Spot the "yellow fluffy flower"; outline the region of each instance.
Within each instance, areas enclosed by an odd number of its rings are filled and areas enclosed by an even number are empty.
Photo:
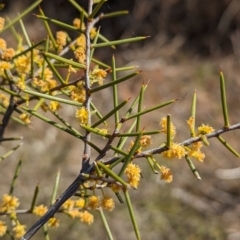
[[[90,32],[90,38],[92,39],[96,36],[97,32],[95,27],[91,29]]]
[[[150,135],[143,135],[141,138],[139,144],[140,142],[140,144],[143,148],[148,146],[152,144],[152,139]]]
[[[74,200],[68,199],[62,206],[63,209],[66,210],[72,210],[74,206],[75,203]]]
[[[0,220],[0,237],[1,237],[5,234],[7,230],[7,226],[6,226],[5,222],[4,222]]]
[[[202,124],[202,125],[198,127],[198,135],[203,135],[211,133],[215,131],[216,130],[212,128],[212,127],[208,125]]]
[[[91,85],[92,84],[96,82],[98,82],[99,85],[102,85],[103,83],[104,78],[106,77],[107,73],[105,70],[101,69],[100,69],[98,65],[96,65],[93,70],[90,74]]]
[[[45,68],[43,74],[43,79],[45,80],[49,80],[53,78],[53,73],[49,68]]]
[[[22,55],[20,56],[16,59],[14,60],[15,66],[16,69],[19,74],[28,74],[30,72],[31,66],[31,58],[29,56],[25,55]]]
[[[199,142],[194,143],[189,146],[189,149],[187,155],[188,153],[188,156],[196,158],[198,161],[203,162],[204,158],[205,158],[205,154],[201,151],[202,146],[203,146],[202,142],[199,141]]]
[[[10,70],[12,68],[12,64],[8,63],[10,62],[4,61],[0,61],[0,76],[4,76],[5,75],[4,70]]]
[[[81,216],[81,215],[78,209],[72,209],[74,210],[67,211],[67,215],[68,215],[72,218],[74,219]]]
[[[52,79],[47,79],[43,80],[36,78],[34,78],[33,81],[34,85],[38,86],[42,92],[47,92],[51,89],[55,87],[56,87],[57,83],[56,80]]]
[[[83,47],[78,47],[74,52],[75,58],[77,59],[80,64],[85,64],[86,59],[85,48]]]
[[[2,106],[7,107],[9,104],[9,96],[6,95],[2,93],[0,93],[0,102],[4,105]]]
[[[26,124],[30,124],[31,123],[30,116],[28,114],[24,113],[23,113],[18,117]]]
[[[19,199],[16,197],[6,194],[4,194],[0,205],[0,212],[9,212],[13,211],[18,207],[20,203],[19,204]]]
[[[51,101],[49,104],[49,109],[53,112],[55,112],[61,108],[61,106],[59,102],[55,101]]]
[[[67,43],[68,34],[66,32],[62,31],[58,31],[56,34],[56,42],[58,46],[58,51],[61,51],[63,48]]]
[[[101,204],[102,208],[107,209],[105,210],[112,211],[114,209],[115,205],[113,198],[107,197],[106,196],[102,199]]]
[[[52,219],[51,217],[48,221],[48,226],[50,227],[57,228],[59,225],[59,219],[58,219],[54,217]]]
[[[25,232],[26,225],[23,225],[19,224],[17,225],[13,228],[14,236],[15,238],[19,238],[23,236],[21,235],[24,235],[26,231]]]
[[[194,133],[195,129],[194,128],[195,118],[194,117],[190,117],[187,121],[188,126],[191,132]]]
[[[161,132],[164,132],[162,133],[167,134],[167,118],[165,117],[163,118],[162,118],[159,124],[161,128]],[[171,125],[170,129],[171,127],[170,136],[171,134],[171,139],[175,139],[174,138],[176,134],[176,128],[171,121],[170,125]]]
[[[184,146],[180,145],[176,143],[172,143],[170,149],[164,152],[163,155],[164,157],[172,159],[172,158],[176,158],[180,159],[185,156],[186,152]]]
[[[205,158],[205,154],[203,152],[199,151],[193,151],[188,154],[188,155],[197,159],[198,161],[203,162],[204,158]]]
[[[38,206],[35,206],[33,212],[33,213],[38,216],[42,216],[47,212],[48,208],[42,204]]]
[[[78,208],[83,208],[85,205],[85,199],[83,198],[79,198],[79,199],[75,201],[75,207]]]
[[[75,28],[80,28],[81,24],[81,20],[79,18],[75,18],[73,21],[73,26],[77,27]],[[84,29],[86,28],[84,23],[82,21],[82,30],[86,30]]]
[[[76,119],[77,117],[81,125],[82,124],[87,124],[88,120],[89,113],[88,112],[86,108],[84,107],[82,107],[76,111]]]
[[[84,103],[84,102],[86,98],[86,92],[84,87],[84,83],[82,82],[80,82],[76,85],[78,86],[70,86],[70,95],[72,100],[82,103]]]
[[[90,196],[89,198],[88,207],[92,209],[96,209],[99,208],[100,204],[100,200],[98,196]]]
[[[81,34],[76,40],[76,46],[79,47],[83,48],[85,51],[86,47],[86,38],[84,34]]]
[[[12,48],[7,48],[3,53],[3,59],[7,61],[10,61],[13,57],[15,54],[15,50]]]
[[[81,222],[85,223],[89,225],[90,225],[92,224],[94,220],[94,216],[87,211],[83,211],[85,212],[80,212],[80,218]]]
[[[141,170],[139,166],[135,164],[131,163],[129,163],[126,168],[124,172],[128,179],[128,182],[130,186],[136,189],[138,187],[141,177]]]
[[[168,183],[172,182],[173,177],[172,173],[170,169],[164,166],[162,166],[160,167],[161,175],[161,180],[163,180]]]
[[[117,184],[111,184],[110,187],[111,188],[114,193],[115,191],[115,193],[120,191],[121,190],[123,189]]]
[[[25,79],[23,78],[18,78],[16,84],[16,85],[19,89],[24,90],[26,88]]]
[[[5,49],[6,51],[7,45],[7,44],[5,40],[1,38],[0,39],[0,49],[4,51]]]

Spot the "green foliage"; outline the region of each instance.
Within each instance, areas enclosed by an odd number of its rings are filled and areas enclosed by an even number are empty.
[[[9,193],[4,195],[0,204],[0,215],[8,217],[9,225],[0,220],[0,236],[7,234],[13,239],[29,239],[43,226],[45,238],[50,239],[47,227],[58,227],[60,221],[53,215],[57,212],[76,218],[87,224],[94,224],[94,216],[89,212],[98,211],[109,239],[114,239],[103,210],[113,211],[115,204],[113,198],[107,195],[106,188],[111,189],[121,204],[125,201],[136,237],[140,240],[140,232],[134,212],[134,204],[131,200],[130,195],[131,190],[138,188],[141,178],[141,170],[137,163],[138,158],[144,158],[155,175],[160,172],[160,178],[166,182],[172,182],[172,173],[168,167],[160,165],[154,158],[154,154],[160,154],[169,159],[176,158],[180,159],[185,158],[195,178],[202,180],[191,159],[192,157],[202,162],[205,156],[201,149],[203,143],[208,146],[208,139],[215,137],[229,150],[239,158],[239,155],[220,135],[228,131],[238,129],[240,124],[230,125],[228,118],[227,103],[223,73],[220,71],[220,80],[224,127],[216,131],[210,126],[203,124],[196,129],[195,125],[197,93],[193,93],[192,107],[188,124],[190,138],[180,143],[175,143],[176,128],[171,121],[171,115],[161,119],[159,129],[150,130],[141,125],[141,120],[144,115],[175,103],[178,99],[170,100],[145,109],[143,103],[146,92],[147,84],[143,83],[140,87],[139,94],[132,99],[127,99],[119,103],[119,92],[123,90],[120,83],[127,81],[140,74],[136,66],[124,67],[118,67],[113,55],[111,66],[95,58],[95,52],[96,48],[110,47],[114,50],[117,45],[143,40],[148,37],[137,37],[112,41],[105,38],[94,25],[103,19],[127,14],[126,10],[109,14],[99,13],[101,6],[107,0],[97,1],[89,0],[89,9],[87,13],[75,0],[68,0],[79,12],[80,19],[74,19],[73,26],[46,16],[41,8],[35,16],[44,24],[47,34],[46,38],[36,43],[31,42],[22,18],[38,6],[41,1],[37,1],[21,14],[11,21],[4,27],[4,19],[0,19],[3,23],[1,33],[10,28],[15,35],[17,43],[17,49],[8,48],[4,39],[0,39],[0,103],[2,118],[0,126],[0,141],[22,141],[21,137],[6,137],[5,131],[11,121],[28,127],[37,118],[55,128],[59,129],[76,138],[80,145],[84,145],[79,175],[59,198],[57,192],[61,172],[58,172],[52,192],[52,197],[48,208],[42,204],[36,205],[39,190],[39,186],[28,193],[31,204],[28,209],[17,209],[20,202],[13,194],[22,160],[18,164],[10,188]],[[99,102],[94,96],[98,93],[107,89],[112,92],[111,102],[113,106],[109,112],[99,110]],[[40,219],[25,232],[26,227],[23,222],[19,220],[19,214],[36,214]],[[76,107],[75,121],[78,125],[68,122],[65,113],[67,107]],[[153,145],[151,135],[166,134],[166,142],[158,142],[156,147],[148,147]],[[18,144],[0,157],[0,161],[4,160],[22,145]],[[55,34],[51,31],[51,24],[55,24],[63,29]],[[73,31],[79,36],[75,39],[69,39],[68,31]],[[100,147],[97,140],[98,136],[104,138],[105,143],[104,147]],[[15,23],[20,23],[22,32],[16,32]],[[110,122],[114,122],[114,128],[110,128]],[[92,150],[96,153],[97,157],[93,158]],[[124,126],[128,126],[128,131],[123,130]],[[106,158],[107,153],[113,157]],[[68,59],[69,54],[74,57]],[[127,108],[125,114],[122,112]]]

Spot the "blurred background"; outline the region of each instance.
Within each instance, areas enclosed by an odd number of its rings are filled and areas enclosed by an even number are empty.
[[[120,46],[115,50],[108,48],[98,49],[95,57],[110,64],[112,53],[116,58],[117,65],[137,65],[143,72],[136,78],[120,85],[120,100],[137,95],[143,82],[150,82],[146,93],[145,104],[146,108],[170,99],[181,98],[177,103],[144,116],[142,126],[149,130],[158,128],[160,119],[170,113],[177,128],[176,141],[181,142],[190,137],[186,122],[190,115],[191,101],[194,91],[197,91],[197,126],[207,123],[216,129],[223,128],[219,83],[219,70],[222,69],[225,75],[230,119],[231,125],[239,122],[240,83],[239,79],[240,69],[240,0],[142,0],[122,1],[110,0],[102,7],[101,12],[109,12],[121,10],[129,10],[129,15],[101,21],[97,26],[101,26],[101,33],[111,40],[126,38],[136,36],[152,36],[144,41]],[[171,168],[174,176],[172,184],[164,184],[157,175],[153,174],[144,160],[137,160],[143,171],[143,178],[139,189],[131,193],[142,239],[193,240],[219,239],[235,240],[240,239],[240,191],[239,187],[240,169],[240,161],[215,139],[210,139],[210,147],[204,147],[205,159],[203,163],[193,161],[203,181],[195,179],[185,160],[166,160],[159,156],[155,156],[158,162]],[[22,169],[19,176],[15,193],[21,200],[21,208],[29,208],[35,186],[39,183],[40,189],[39,204],[44,203],[48,205],[57,172],[61,169],[61,177],[58,195],[62,193],[78,174],[81,165],[82,143],[70,136],[50,127],[36,119],[32,119],[32,124],[27,128],[10,124],[4,136],[24,136],[23,145],[17,152],[1,163],[0,187],[0,195],[7,192],[13,175],[13,171],[19,159],[23,159]],[[63,223],[57,230],[51,230],[51,239],[102,239],[106,239],[105,232],[97,214],[94,226],[89,227],[57,214]],[[125,205],[117,203],[116,209],[106,215],[115,239],[135,239],[130,219]],[[80,15],[67,0],[42,1],[41,6],[46,15],[69,24]],[[44,24],[31,14],[23,19],[31,39],[35,41],[43,39],[46,35]],[[13,18],[31,4],[30,0],[20,1],[8,0],[1,15]],[[108,103],[112,93],[107,90],[98,95],[98,107],[106,113],[113,107]],[[239,140],[240,135],[237,130],[223,135],[224,139],[240,152]],[[74,124],[74,108],[68,108],[64,113],[69,121]],[[30,226],[37,217],[23,215],[19,218]],[[8,150],[12,143],[3,143],[0,147],[0,156]],[[10,30],[4,36],[9,46],[14,45]],[[164,136],[154,138],[153,146],[156,147],[164,141]],[[44,239],[41,230],[33,239]],[[87,1],[77,1],[87,9]],[[60,30],[57,26],[51,25],[53,31]],[[106,143],[99,137],[99,145]],[[74,37],[73,33],[69,32],[70,37]]]

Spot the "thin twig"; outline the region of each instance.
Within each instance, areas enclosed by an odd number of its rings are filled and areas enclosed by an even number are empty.
[[[85,35],[86,39],[86,53],[85,51],[86,56],[86,60],[85,79],[85,83],[86,99],[84,105],[88,113],[88,117],[87,124],[89,126],[91,126],[91,106],[90,108],[91,100],[90,89],[91,85],[90,80],[90,65],[91,61],[90,56],[90,50],[91,46],[90,37],[90,31],[92,27],[92,20],[88,18]],[[90,163],[89,165],[91,154],[91,148],[85,141],[84,145],[84,149],[82,159],[82,168],[81,172],[84,172],[88,167],[89,169]],[[88,3],[88,15],[90,16],[92,12],[93,0],[89,0]],[[91,133],[87,131],[86,130],[85,139],[86,141],[90,142],[91,140]]]

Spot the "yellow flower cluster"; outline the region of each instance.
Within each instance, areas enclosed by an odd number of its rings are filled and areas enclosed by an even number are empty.
[[[98,128],[95,128],[96,131],[100,134],[104,135],[108,134],[108,132],[109,130],[105,128],[100,128],[102,129]],[[105,138],[105,136],[102,137]]]
[[[49,219],[48,222],[48,226],[53,228],[57,228],[59,225],[59,219],[55,218],[57,217],[53,217]]]
[[[0,236],[1,238],[4,234],[5,236],[6,230],[7,232],[7,227],[5,223],[6,222],[4,222],[0,220]]]
[[[101,198],[98,196],[93,195],[88,198],[89,202],[88,203],[88,207],[94,210],[99,208],[101,207],[109,211],[112,211],[114,209],[115,205],[114,200],[112,198],[105,196],[104,195],[103,199],[99,199]]]
[[[32,82],[34,87],[38,87],[42,92],[47,92],[51,90],[53,88],[57,86],[57,81],[53,78],[53,74],[51,70],[49,68],[45,68],[43,74],[43,76],[39,77],[34,77]]]
[[[152,144],[152,139],[150,135],[145,135],[141,136],[140,142],[139,142],[142,148],[143,147],[144,148]]]
[[[161,175],[161,180],[163,180],[168,183],[172,182],[173,178],[173,177],[172,173],[170,169],[164,166],[162,166],[160,167]]]
[[[5,108],[8,107],[9,103],[9,96],[5,95],[7,94],[0,93],[0,101],[1,103]]]
[[[100,198],[97,196],[93,196],[95,195],[91,196],[87,199],[89,200],[88,205],[89,208],[94,209],[94,210],[99,208],[101,204]]]
[[[92,189],[96,188],[97,182],[97,181],[93,179],[88,179],[90,180],[85,180],[83,184],[84,188],[88,189]]]
[[[89,225],[91,225],[94,221],[94,216],[87,211],[83,211],[85,212],[80,212],[80,221]]]
[[[79,63],[84,64],[85,64],[86,57],[85,53],[85,49],[81,48],[83,47],[78,47],[74,52],[75,58],[77,59]]]
[[[57,83],[55,79],[53,79],[45,78],[44,80],[36,78],[33,79],[33,84],[41,89],[40,90],[40,91],[45,92],[47,92],[53,88],[57,86]]]
[[[20,224],[16,216],[17,216],[15,212],[14,211],[19,205],[19,199],[14,196],[6,194],[4,194],[0,204],[0,212],[3,213],[10,213],[10,215],[12,222],[13,226],[14,226],[12,230],[13,232],[13,237],[16,238],[16,239],[21,237],[25,232],[25,230],[26,226]],[[7,227],[5,223],[6,222],[0,221],[0,237],[7,233]]]
[[[45,102],[44,101],[41,105],[42,110],[45,112],[47,112],[49,110],[53,112],[55,112],[61,108],[61,106],[59,102],[55,101],[50,101],[50,103],[48,104]]]
[[[72,210],[74,208],[75,202],[74,200],[69,199],[66,201],[65,202],[62,206],[63,209],[66,210]]]
[[[117,193],[118,192],[122,189],[118,184],[111,184],[110,187],[111,188],[113,192]]]
[[[124,172],[128,179],[128,182],[130,186],[136,189],[137,189],[138,186],[141,178],[141,170],[139,166],[135,164],[131,163],[129,163],[126,168]]]
[[[142,151],[142,148],[144,148],[150,145],[151,143],[152,145],[152,139],[150,135],[145,135],[141,137],[139,142],[139,146],[137,150],[135,151],[138,152],[138,153]],[[135,142],[135,141],[132,140],[130,143],[129,148],[128,146],[128,151],[130,151],[133,146]]]
[[[9,63],[15,54],[15,52],[13,48],[7,48],[7,44],[5,40],[1,38],[0,39],[0,48],[1,52],[0,57],[1,61],[0,62],[0,75],[4,75],[4,69],[7,70],[11,69],[13,67],[12,64]],[[0,29],[1,27],[1,16],[0,18]]]
[[[81,222],[83,222],[89,224],[89,225],[93,223],[94,219],[93,215],[91,214],[87,211],[78,211],[81,209],[84,207],[85,207],[85,200],[82,198],[79,199],[74,201],[75,200],[68,199],[62,206],[63,209],[66,214],[73,218],[79,218]],[[93,198],[92,200],[94,200]]]
[[[19,75],[23,74],[23,76],[24,76],[30,72],[31,66],[31,60],[30,53],[27,53],[29,54],[19,56],[19,57],[14,60],[15,68]]]
[[[42,216],[47,212],[48,208],[42,204],[38,206],[36,206],[34,207],[33,212],[34,214],[38,216]]]
[[[33,212],[34,214],[38,216],[42,216],[47,212],[48,208],[42,204],[38,206],[36,206],[34,207]],[[48,221],[48,226],[51,227],[58,227],[59,225],[59,220],[57,218],[53,217],[54,218],[50,218]]]
[[[187,121],[187,123],[191,132],[192,132],[196,131],[194,129],[194,124],[195,120],[194,117],[190,117]]]
[[[11,212],[15,210],[19,205],[20,203],[19,204],[19,200],[18,198],[11,195],[5,194],[4,193],[2,200],[0,204],[0,212]]]
[[[30,116],[28,114],[24,113],[23,113],[18,117],[26,124],[30,124],[31,123]]]
[[[97,32],[95,27],[93,27],[90,31],[90,38],[92,39],[96,36]]]
[[[77,38],[76,43],[76,48],[74,52],[75,57],[78,61],[79,63],[84,64],[85,64],[86,56],[86,39],[84,34],[82,34]]]
[[[115,204],[113,198],[111,198],[106,196],[102,199],[101,204],[101,206],[105,209],[109,211],[111,211],[115,208]]]
[[[4,70],[9,70],[13,67],[12,64],[6,61],[0,61],[0,76],[4,76],[5,75]]]
[[[17,77],[19,78],[15,78],[17,79],[16,84],[16,85],[19,89],[24,90],[26,88],[25,81],[25,77],[21,76],[21,78]]]
[[[16,238],[20,238],[24,235],[26,231],[25,232],[26,225],[17,224],[17,225],[12,229],[14,233],[14,237]]]
[[[91,70],[90,77],[91,85],[97,82],[98,82],[99,85],[102,85],[103,83],[104,78],[106,77],[107,73],[105,70],[102,69],[101,70],[97,64],[92,71]]]
[[[57,31],[56,34],[56,42],[58,46],[58,51],[60,52],[67,43],[68,34],[64,31]]]
[[[88,120],[89,113],[88,112],[86,108],[84,107],[82,107],[76,111],[76,117],[79,121],[80,124],[87,124]]]
[[[205,157],[205,155],[201,150],[202,145],[203,147],[202,142],[197,142],[192,144],[191,144],[190,148],[188,149],[190,149],[188,153],[189,156],[192,157],[196,158],[198,161],[203,162],[203,161]]]
[[[180,159],[185,156],[186,152],[184,146],[180,145],[176,143],[172,143],[169,150],[168,150],[164,152],[163,151],[163,155],[164,157],[172,159],[172,158],[176,158]]]
[[[61,106],[59,102],[55,101],[51,101],[49,104],[49,106],[48,106],[51,111],[54,112],[55,112],[61,108]]]
[[[86,210],[84,213],[79,211],[81,209],[84,207],[85,207],[85,200],[82,198],[80,198],[76,200],[68,199],[62,206],[62,208],[66,214],[73,218],[78,218],[83,222],[90,224],[92,221],[90,216],[86,214]],[[46,213],[48,209],[47,207],[43,205],[39,205],[34,207],[33,213],[38,216],[42,216]],[[50,227],[58,227],[59,225],[59,219],[58,219],[54,217],[50,219],[49,218],[48,225]]]
[[[85,199],[84,198],[80,198],[76,200],[75,201],[75,207],[78,208],[83,208],[85,205]]]
[[[7,48],[3,53],[2,58],[7,61],[10,61],[13,57],[15,54],[15,50],[12,48]]]
[[[80,28],[80,26],[82,30],[85,30],[86,29],[85,24],[86,23],[82,22],[82,27],[81,24],[81,20],[79,18],[75,18],[73,21],[73,26],[77,27],[75,28]],[[90,38],[93,39],[96,35],[96,29],[94,26],[90,31]]]
[[[165,117],[163,118],[162,118],[159,124],[161,128],[161,132],[164,132],[162,133],[167,134],[167,118]],[[170,130],[171,139],[175,139],[174,138],[176,134],[176,128],[171,121],[170,126],[171,132]]]
[[[73,26],[77,27],[75,28],[80,28],[81,24],[81,20],[79,18],[75,18],[73,21]],[[82,22],[82,28],[80,29],[85,30],[86,28],[84,22]]]
[[[198,127],[198,135],[203,135],[211,133],[215,131],[216,130],[212,128],[212,127],[208,125],[202,124],[202,125]]]
[[[86,92],[84,86],[84,81],[83,83],[82,81],[77,83],[77,86],[71,86],[69,87],[70,91],[70,93],[71,99],[77,102],[84,103],[86,98]]]
[[[82,198],[80,198],[76,200],[68,199],[62,206],[62,208],[67,211],[70,211],[77,208],[78,209],[80,209],[84,207],[85,205],[85,200]]]
[[[3,51],[5,51],[7,47],[7,44],[5,40],[1,38],[0,39],[0,49]]]

